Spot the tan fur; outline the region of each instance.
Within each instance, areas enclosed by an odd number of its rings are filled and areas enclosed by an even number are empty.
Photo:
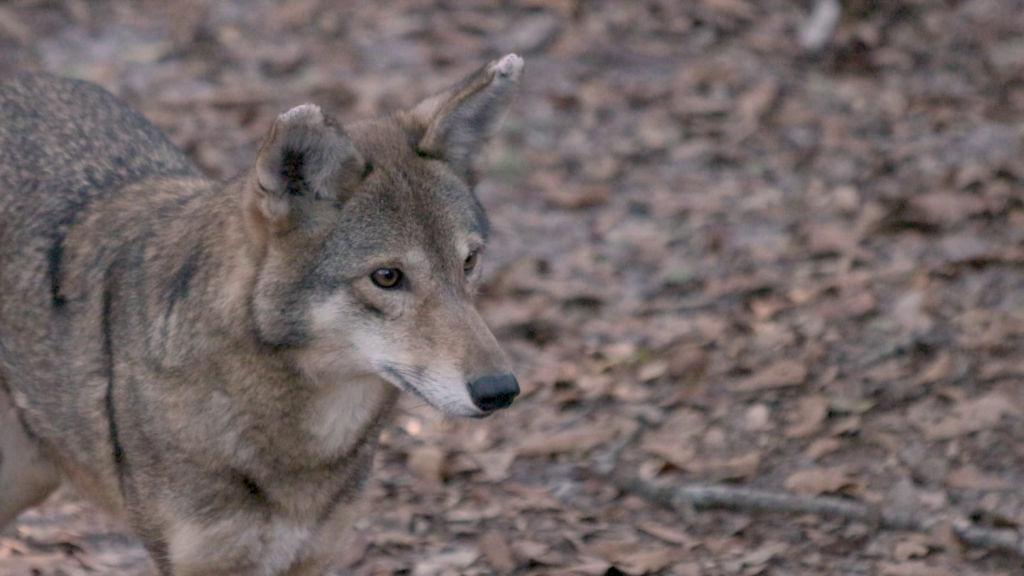
[[[343,127],[314,104],[287,110],[269,129],[250,170],[225,184],[205,179],[159,132],[115,98],[93,85],[43,75],[21,76],[0,87],[0,422],[0,524],[45,497],[64,475],[85,494],[131,523],[163,575],[217,575],[314,576],[326,572],[338,541],[356,515],[378,437],[402,388],[448,414],[478,417],[507,406],[519,390],[503,354],[471,302],[480,273],[470,265],[486,246],[487,221],[471,189],[476,177],[477,152],[497,128],[516,91],[523,60],[510,54],[411,110]]]

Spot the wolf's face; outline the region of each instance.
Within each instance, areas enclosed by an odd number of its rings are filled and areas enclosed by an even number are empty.
[[[485,254],[488,226],[484,212],[471,190],[475,154],[494,130],[512,99],[523,60],[511,55],[485,67],[459,85],[407,111],[343,129],[313,106],[302,106],[281,116],[261,149],[251,181],[250,221],[264,252],[252,303],[255,332],[265,343],[294,350],[300,365],[315,381],[340,382],[373,374],[420,398],[447,415],[481,416],[509,405],[520,389],[497,342],[472,304]]]

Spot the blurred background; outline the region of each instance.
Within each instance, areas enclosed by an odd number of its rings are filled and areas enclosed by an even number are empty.
[[[0,0],[0,77],[31,68],[91,80],[123,97],[161,128],[211,176],[228,177],[248,168],[256,145],[279,112],[311,100],[347,121],[408,106],[497,56],[514,51],[527,59],[523,91],[490,151],[490,170],[477,191],[497,230],[487,257],[482,311],[513,361],[525,393],[509,411],[483,422],[443,420],[410,400],[384,436],[366,512],[354,541],[339,544],[338,574],[846,575],[918,576],[1021,574],[1024,564],[1017,555],[966,548],[947,527],[957,522],[1014,532],[1024,520],[1024,201],[1024,3],[1016,0],[481,0],[344,2],[324,0]],[[87,505],[63,493],[0,536],[0,575],[143,574],[150,566],[135,540]],[[866,523],[804,515],[701,510],[686,518],[620,491],[591,472],[615,464],[646,482],[675,485],[699,482],[820,495],[949,517],[950,523],[927,534],[879,530]]]

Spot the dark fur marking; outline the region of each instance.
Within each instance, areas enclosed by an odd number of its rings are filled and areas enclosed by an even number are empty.
[[[175,305],[187,296],[192,278],[195,276],[202,253],[197,247],[193,249],[185,261],[173,277],[170,284],[170,290],[168,295],[169,303],[167,315],[170,315]]]
[[[269,506],[270,502],[268,496],[255,480],[249,476],[241,472],[238,472],[239,482],[253,499],[256,502],[260,504]]]
[[[282,158],[281,175],[285,182],[285,188],[288,196],[301,196],[305,194],[307,188],[304,176],[305,156],[301,151],[295,150],[287,149],[282,152]]]
[[[60,267],[64,249],[63,244],[65,238],[64,234],[59,234],[55,239],[53,244],[48,252],[48,274],[50,282],[51,300],[54,308],[61,308],[66,304],[66,300],[60,292]]]
[[[119,485],[122,496],[126,496],[126,481],[128,473],[124,450],[119,437],[113,391],[115,376],[115,365],[111,314],[112,316],[113,289],[111,276],[114,271],[113,266],[107,272],[102,297],[102,305],[101,324],[104,365],[107,382],[107,386],[105,394],[105,407],[112,449],[112,458],[117,472]]]
[[[147,538],[146,547],[157,567],[158,573],[162,576],[173,576],[172,567],[170,561],[169,551],[167,543],[160,537]]]

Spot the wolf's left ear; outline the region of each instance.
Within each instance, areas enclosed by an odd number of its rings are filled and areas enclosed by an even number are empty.
[[[342,203],[347,194],[357,186],[364,171],[365,163],[355,146],[342,129],[331,117],[325,115],[318,106],[307,104],[289,110],[278,117],[258,152],[254,170],[256,210],[276,231],[285,231],[315,223],[320,217],[330,212],[330,206]]]
[[[410,111],[413,131],[419,137],[416,145],[418,153],[447,161],[455,171],[472,183],[475,179],[475,162],[481,149],[498,129],[517,93],[524,66],[524,60],[513,53],[488,64],[447,90],[423,101]]]

